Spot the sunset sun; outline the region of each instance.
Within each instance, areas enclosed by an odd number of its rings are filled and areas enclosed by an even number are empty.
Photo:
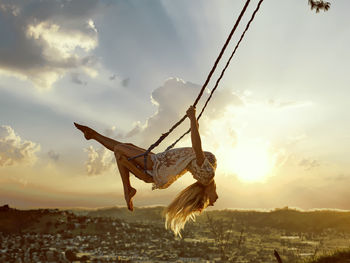
[[[237,124],[235,120],[237,119],[237,114],[235,109],[228,109],[220,118],[210,122],[210,132],[207,132],[206,143],[205,147],[212,148],[218,160],[218,172],[230,176],[235,175],[241,182],[263,182],[272,174],[276,161],[276,155],[271,150],[270,143],[268,140],[258,137],[251,137],[246,134],[244,126]]]
[[[268,147],[267,143],[257,142],[249,142],[247,143],[243,143],[238,145],[233,156],[233,165],[232,169],[237,175],[239,179],[243,181],[248,182],[264,181],[271,171],[273,167],[273,163],[272,159],[269,154]]]
[[[247,141],[238,142],[236,147],[226,147],[224,146],[219,150],[220,154],[220,162],[222,166],[222,169],[225,174],[235,174],[240,181],[247,182],[261,182],[265,180],[271,173],[274,166],[273,158],[269,152],[269,147],[268,143],[254,140],[252,141],[247,140]]]

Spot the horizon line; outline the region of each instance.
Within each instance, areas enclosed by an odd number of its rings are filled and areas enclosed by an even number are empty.
[[[319,208],[303,209],[298,207],[284,206],[285,207],[265,208],[224,208],[218,209],[212,208],[205,210],[205,212],[214,211],[223,211],[227,210],[234,211],[244,211],[265,212],[272,212],[280,210],[293,210],[301,212],[311,212],[322,211],[345,212],[350,212],[350,210],[334,208]],[[71,210],[94,211],[110,209],[114,208],[123,209],[123,208],[127,209],[127,206],[113,206],[93,207],[95,208],[87,207],[58,207],[16,207],[9,204],[0,205],[1,208],[7,205],[11,208],[19,210],[32,210],[47,209],[51,210],[55,209],[62,210]],[[167,206],[156,204],[158,205],[136,206],[135,205],[134,209],[141,209],[154,208],[159,207],[164,208]]]

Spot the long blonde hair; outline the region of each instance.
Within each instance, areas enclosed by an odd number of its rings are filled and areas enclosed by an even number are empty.
[[[207,186],[202,184],[197,181],[180,192],[172,202],[165,210],[164,213],[166,218],[165,221],[165,226],[168,230],[169,228],[175,233],[173,234],[181,236],[180,232],[184,227],[187,221],[191,218],[194,222],[195,215],[200,213],[207,207],[209,203],[209,199],[207,194],[205,190]]]

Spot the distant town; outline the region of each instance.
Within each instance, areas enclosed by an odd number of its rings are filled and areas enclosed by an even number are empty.
[[[263,213],[254,211],[211,211],[198,216],[196,222],[190,222],[182,233],[182,237],[175,237],[172,232],[164,228],[164,220],[161,215],[163,207],[138,208],[132,213],[123,208],[112,208],[97,210],[64,210],[52,209],[18,210],[5,205],[0,208],[0,262],[162,262],[216,262],[277,263],[274,253],[275,249],[286,262],[300,262],[304,259],[311,258],[339,248],[349,248],[350,230],[348,224],[350,217],[350,213],[330,211],[301,212],[296,210],[285,208]]]

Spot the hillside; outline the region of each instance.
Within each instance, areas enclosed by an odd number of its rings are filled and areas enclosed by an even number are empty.
[[[275,210],[268,212],[232,210],[216,210],[207,212],[197,217],[197,222],[206,222],[208,216],[216,220],[232,222],[236,227],[269,228],[291,232],[318,233],[328,229],[340,232],[350,233],[350,212],[330,211],[316,211],[304,212],[292,209],[284,208]],[[5,232],[17,232],[33,230],[42,228],[42,225],[50,221],[54,224],[58,221],[63,222],[66,217],[73,214],[78,217],[96,218],[99,217],[117,219],[127,222],[134,223],[138,222],[163,224],[164,219],[162,215],[164,207],[159,207],[135,208],[134,212],[130,212],[125,208],[114,207],[92,210],[66,210],[68,211],[54,209],[21,210],[10,208],[0,210],[0,231]]]
[[[304,263],[346,263],[350,262],[350,250],[343,250],[341,251],[337,251],[333,253],[328,255],[322,256],[313,260],[311,260]]]
[[[278,209],[268,212],[247,211],[231,210],[224,210],[209,212],[214,218],[228,220],[231,218],[238,224],[242,224],[248,226],[260,228],[267,227],[293,232],[312,232],[317,233],[327,229],[350,233],[350,212],[335,211],[329,210],[311,211],[305,212],[293,209],[284,208],[282,209]]]
[[[198,222],[207,220],[207,215],[217,220],[234,221],[236,225],[243,226],[248,226],[258,228],[262,228],[266,227],[293,232],[312,232],[317,233],[327,229],[350,233],[350,212],[336,211],[329,210],[311,211],[305,212],[293,209],[283,208],[267,212],[253,211],[231,210],[217,210],[206,212],[196,218]],[[96,217],[105,217],[118,218],[129,222],[148,221],[163,221],[162,214],[164,207],[157,206],[159,207],[139,208],[135,208],[135,212],[131,212],[124,208],[108,208],[89,211],[85,216]]]
[[[33,231],[38,231],[42,232],[46,229],[45,223],[51,221],[55,222],[59,220],[67,214],[67,212],[56,209],[46,209],[24,210],[20,210],[11,208],[7,205],[0,207],[0,232],[7,233],[19,233]]]
[[[346,263],[350,252],[338,252],[326,257],[320,258],[316,261],[306,261],[316,256],[324,255],[341,248],[349,248],[350,232],[349,226],[350,212],[328,211],[318,211],[306,212],[285,208],[268,212],[229,210],[219,210],[209,211],[197,217],[196,223],[189,222],[182,233],[183,239],[175,238],[172,232],[164,228],[163,207],[136,208],[132,213],[125,208],[115,207],[92,210],[76,209],[65,210],[51,209],[21,210],[3,206],[0,210],[0,244],[2,251],[8,251],[0,257],[0,262],[14,262],[19,252],[24,257],[29,256],[28,262],[45,261],[45,257],[54,253],[54,257],[58,260],[63,254],[73,252],[66,250],[68,246],[78,256],[87,256],[91,259],[99,260],[123,256],[130,259],[136,256],[139,262],[173,262],[190,259],[194,262],[203,262],[217,260],[216,262],[227,262],[226,259],[258,263],[276,263],[273,253],[276,249],[284,262],[323,263],[327,262]]]
[[[156,207],[152,207],[142,208],[135,207],[133,212],[131,212],[127,209],[124,207],[115,207],[99,209],[87,212],[85,216],[94,217],[107,217],[116,218],[130,222],[145,221],[161,221],[162,219],[162,213],[165,207],[157,206]],[[71,211],[74,212],[74,210]]]

